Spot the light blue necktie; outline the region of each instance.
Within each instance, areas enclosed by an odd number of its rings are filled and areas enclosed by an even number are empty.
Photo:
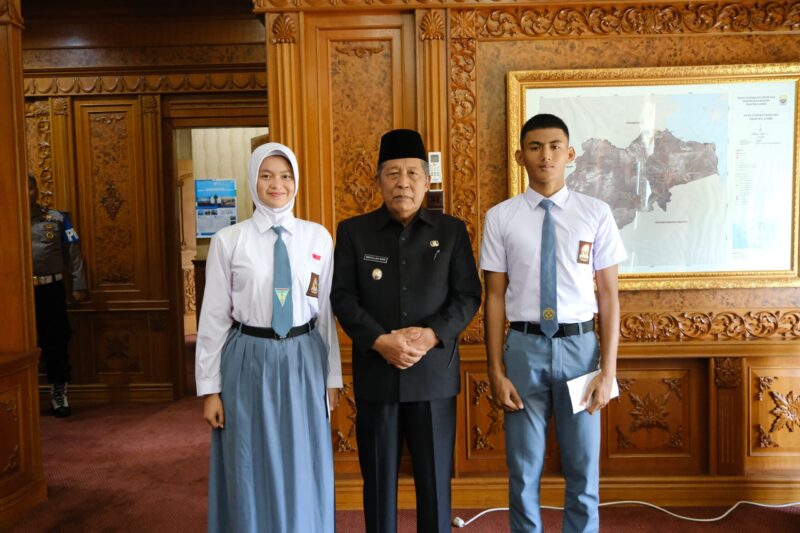
[[[272,328],[280,337],[285,337],[292,327],[293,317],[292,295],[291,290],[292,283],[291,268],[287,248],[281,237],[286,230],[281,226],[273,226],[272,230],[278,235],[274,246],[274,276],[272,306]]]
[[[540,291],[540,328],[547,337],[551,337],[558,331],[557,302],[556,250],[555,228],[550,209],[554,205],[551,200],[543,199],[539,204],[545,211],[541,237]]]

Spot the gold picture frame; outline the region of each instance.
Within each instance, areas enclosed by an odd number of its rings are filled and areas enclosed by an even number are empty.
[[[630,257],[620,268],[620,289],[634,290],[705,288],[800,287],[800,268],[798,264],[798,197],[800,186],[798,138],[800,81],[800,64],[778,64],[567,70],[514,71],[507,73],[508,139],[508,197],[521,193],[526,185],[524,170],[515,160],[520,130],[527,119],[537,113],[551,113],[563,117],[570,130],[570,144],[576,148],[576,159],[566,170],[568,188],[602,198],[610,204]]]

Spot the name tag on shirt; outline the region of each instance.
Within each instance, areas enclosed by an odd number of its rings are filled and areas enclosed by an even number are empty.
[[[369,254],[365,254],[363,258],[364,261],[375,262],[380,263],[384,263],[384,264],[388,263],[388,257]]]

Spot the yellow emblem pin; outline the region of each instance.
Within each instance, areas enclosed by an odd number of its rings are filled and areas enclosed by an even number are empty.
[[[372,272],[372,278],[377,281],[381,279],[382,277],[382,270],[379,268],[374,268]]]
[[[555,311],[551,308],[547,308],[543,310],[543,318],[546,320],[551,320],[553,319],[555,315]]]
[[[430,247],[439,247],[440,244],[438,240],[431,240],[430,243]]]

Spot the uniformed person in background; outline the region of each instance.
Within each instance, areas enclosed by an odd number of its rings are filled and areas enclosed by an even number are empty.
[[[51,403],[56,417],[70,416],[71,411],[67,396],[67,384],[72,379],[67,348],[72,331],[67,316],[66,287],[64,281],[65,273],[70,277],[72,297],[75,301],[85,300],[88,296],[83,259],[80,253],[79,239],[66,213],[41,207],[37,202],[39,194],[37,183],[33,176],[29,176],[33,277],[36,317],[37,341],[45,367],[48,381],[51,385]]]
[[[419,133],[409,130],[393,130],[382,136],[376,181],[385,203],[375,211],[343,221],[338,228],[334,258],[334,271],[331,302],[342,326],[353,341],[353,376],[357,410],[356,433],[363,485],[366,530],[370,533],[396,532],[397,477],[403,440],[409,448],[415,478],[418,532],[450,532],[450,487],[456,419],[456,396],[460,387],[458,337],[480,306],[481,286],[465,224],[459,219],[420,208],[430,183],[425,147]]]

